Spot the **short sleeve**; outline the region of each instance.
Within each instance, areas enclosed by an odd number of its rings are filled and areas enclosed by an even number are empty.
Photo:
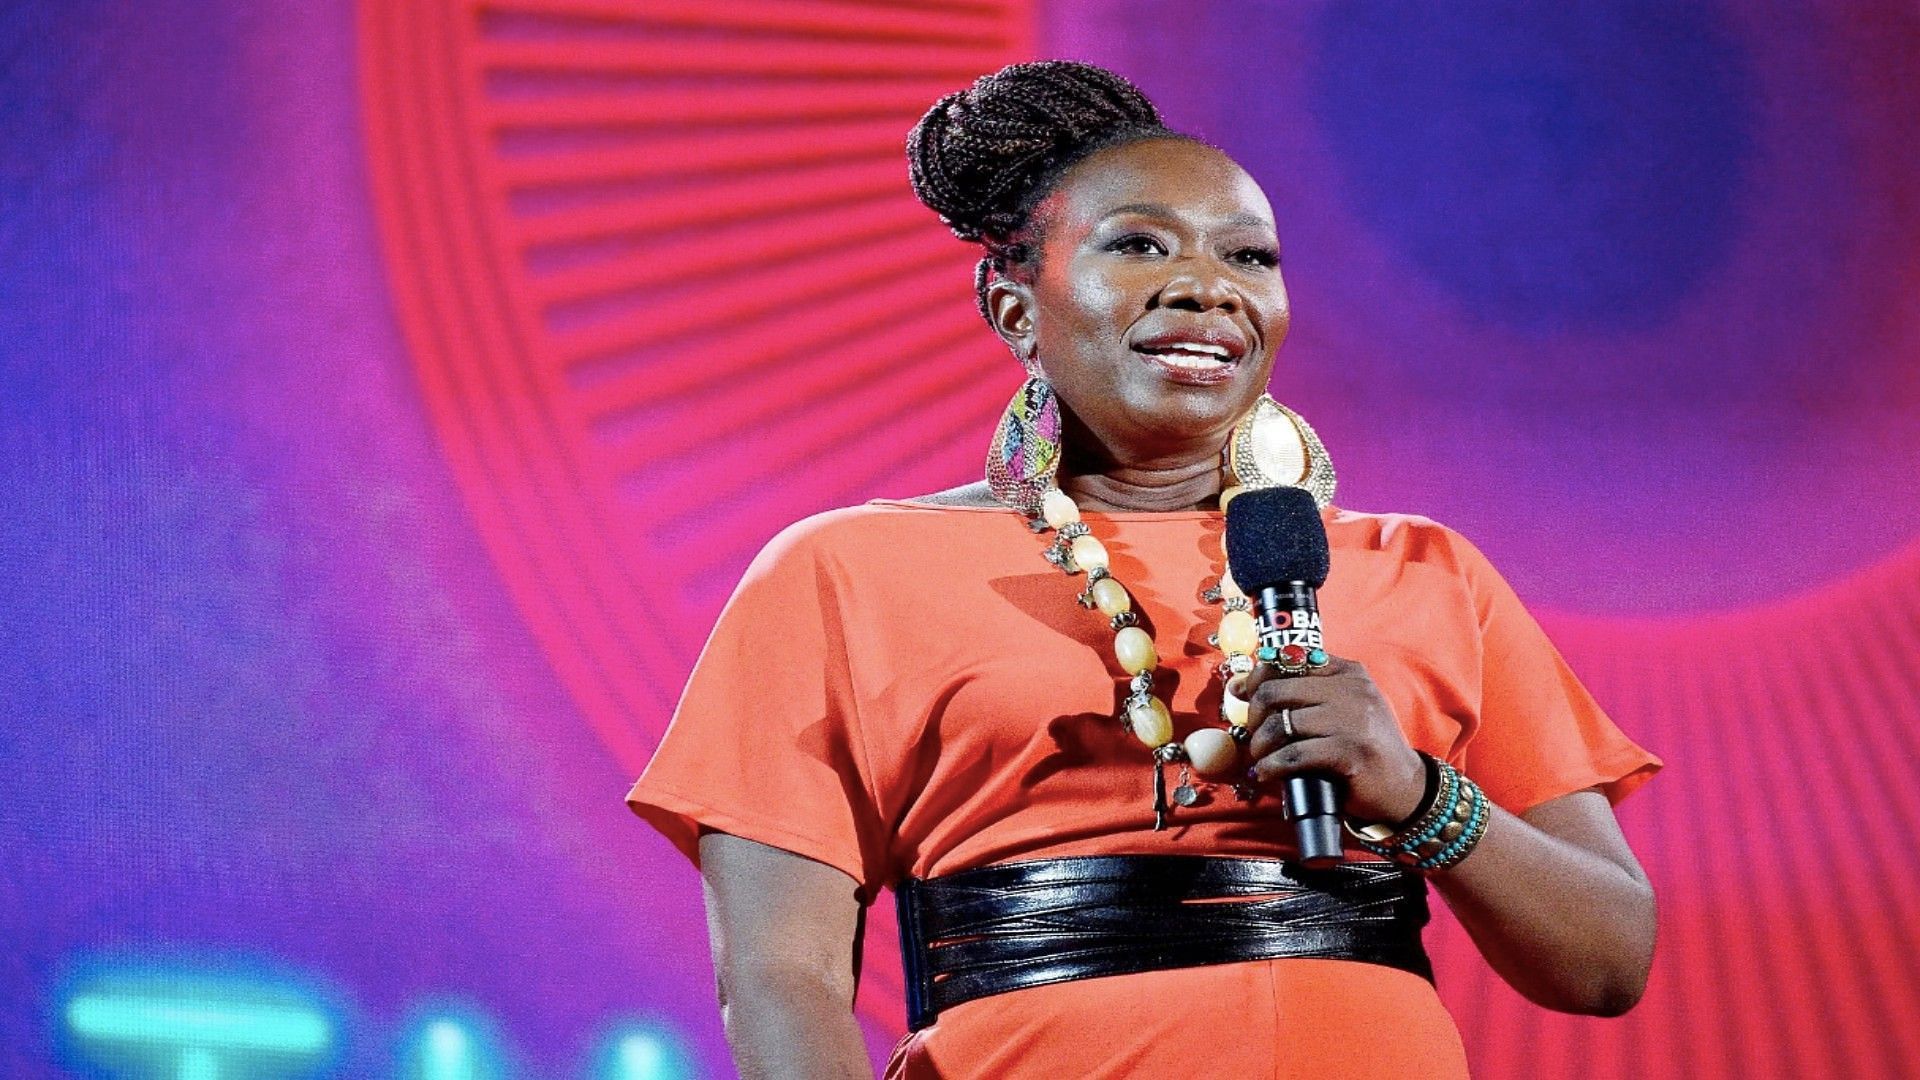
[[[1481,635],[1481,695],[1478,724],[1465,746],[1460,764],[1496,804],[1516,814],[1566,794],[1597,787],[1615,804],[1643,784],[1663,765],[1659,759],[1629,739],[1603,711],[1502,576],[1469,541],[1452,534],[1476,609]]]
[[[656,753],[625,799],[630,807],[697,863],[701,829],[724,832],[793,852],[847,872],[870,897],[879,885],[883,854],[853,694],[833,561],[818,549],[817,528],[805,521],[779,534],[753,562],[724,608],[693,670]]]

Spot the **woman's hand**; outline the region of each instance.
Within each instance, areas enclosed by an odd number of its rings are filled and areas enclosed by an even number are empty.
[[[1344,790],[1343,814],[1357,820],[1398,824],[1413,815],[1424,797],[1427,766],[1408,743],[1391,708],[1361,663],[1333,656],[1327,664],[1296,675],[1283,674],[1264,664],[1235,681],[1235,695],[1249,702],[1250,751],[1255,763],[1248,776],[1263,783],[1314,771],[1337,777]],[[1286,734],[1289,719],[1293,735]]]
[[[1627,1011],[1643,994],[1653,952],[1655,924],[1653,893],[1619,830],[1604,794],[1590,789],[1551,800],[1516,816],[1494,806],[1486,833],[1468,857],[1430,877],[1485,956],[1506,981],[1536,1003],[1565,1011],[1611,1016]],[[1403,735],[1389,705],[1360,663],[1336,658],[1326,666],[1289,676],[1262,666],[1231,687],[1248,703],[1255,777],[1262,782],[1319,770],[1340,777],[1346,788],[1343,812],[1352,818],[1398,825],[1413,813],[1424,796],[1426,767]],[[1295,736],[1287,738],[1279,710],[1288,708]]]

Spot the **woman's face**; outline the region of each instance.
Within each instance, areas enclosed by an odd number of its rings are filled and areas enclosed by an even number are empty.
[[[1035,211],[1043,232],[1039,271],[1019,303],[997,307],[1000,327],[1018,353],[1028,349],[1070,412],[1113,456],[1150,459],[1158,452],[1221,440],[1264,390],[1290,318],[1270,204],[1254,180],[1223,153],[1198,143],[1160,138],[1101,151],[1072,168]]]

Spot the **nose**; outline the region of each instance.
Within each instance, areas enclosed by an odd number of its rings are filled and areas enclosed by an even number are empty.
[[[1155,297],[1153,306],[1200,312],[1223,310],[1229,313],[1237,312],[1242,306],[1241,298],[1229,280],[1211,260],[1190,258],[1178,263],[1178,269],[1166,282]]]

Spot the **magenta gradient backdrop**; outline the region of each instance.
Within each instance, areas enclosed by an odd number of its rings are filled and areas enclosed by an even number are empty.
[[[968,255],[910,197],[899,141],[931,99],[1010,59],[1059,54],[1113,65],[1248,166],[1274,199],[1297,316],[1273,389],[1316,423],[1341,467],[1343,505],[1429,514],[1472,536],[1508,574],[1618,722],[1670,765],[1621,815],[1662,896],[1662,946],[1647,1001],[1623,1021],[1561,1018],[1520,1003],[1444,919],[1430,943],[1479,1073],[1488,1076],[1904,1076],[1920,1047],[1920,879],[1905,842],[1920,826],[1920,302],[1919,15],[1899,2],[1432,6],[1405,2],[485,0],[27,2],[0,6],[0,739],[0,1075],[167,1075],[168,1061],[106,1057],[67,1010],[118,979],[265,986],[329,1017],[333,1043],[290,1075],[419,1076],[424,1022],[457,1016],[507,1074],[614,1077],[609,1040],[642,1031],[685,1061],[650,1075],[725,1074],[695,872],[621,806],[716,611],[747,559],[781,525],[824,507],[939,488],[971,478],[1018,372],[972,313]],[[902,1026],[889,910],[876,907],[860,1011],[877,1056]]]

